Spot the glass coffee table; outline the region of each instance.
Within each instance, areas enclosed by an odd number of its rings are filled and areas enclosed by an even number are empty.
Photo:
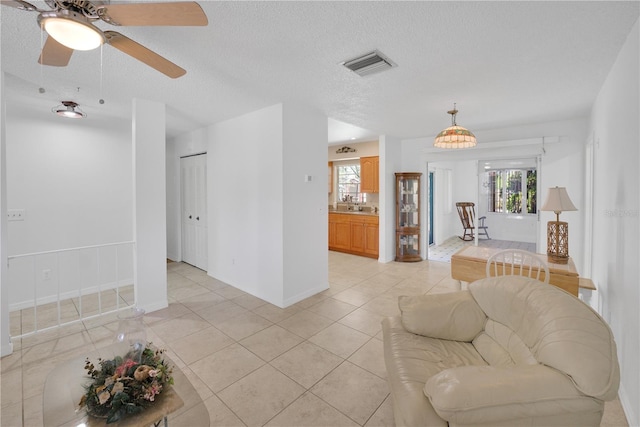
[[[43,396],[43,418],[44,426],[66,427],[93,426],[106,426],[106,420],[89,416],[86,412],[86,408],[78,409],[78,404],[84,393],[84,386],[88,380],[84,367],[87,356],[97,366],[97,358],[109,359],[126,353],[128,346],[120,344],[116,344],[90,352],[83,356],[62,363],[56,366],[47,377],[45,384]],[[181,370],[164,354],[163,358],[173,366],[174,385],[160,394],[152,406],[141,413],[127,417],[108,426],[140,426],[159,425],[164,421],[164,425],[196,427],[210,425],[208,410],[198,393]]]

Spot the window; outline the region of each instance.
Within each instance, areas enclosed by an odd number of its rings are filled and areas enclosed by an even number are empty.
[[[485,182],[488,190],[487,194],[488,198],[488,211],[496,213],[523,214],[537,214],[537,173],[536,169],[498,169],[485,172]]]
[[[366,202],[366,198],[365,194],[360,192],[360,162],[352,164],[345,164],[337,165],[338,197],[338,202],[345,202],[362,203]]]

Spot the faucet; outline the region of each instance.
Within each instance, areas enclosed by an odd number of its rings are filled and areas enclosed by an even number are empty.
[[[347,210],[349,211],[353,210],[353,206],[352,208],[351,203],[354,197],[347,195],[343,197],[343,203],[344,201],[347,205]]]

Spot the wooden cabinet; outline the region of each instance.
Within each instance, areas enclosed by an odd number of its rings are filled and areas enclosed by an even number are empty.
[[[379,193],[379,156],[373,156],[371,157],[360,157],[360,179],[361,185],[359,190],[363,193]]]
[[[351,234],[349,216],[344,215],[329,213],[329,248],[336,250],[349,250],[351,246]]]
[[[333,162],[328,162],[328,192],[329,194],[333,192]]]
[[[413,262],[422,260],[420,249],[420,181],[421,173],[396,173],[396,255],[395,260],[405,262]]]
[[[373,257],[377,258],[379,254],[379,227],[378,223],[372,224],[365,223],[364,230],[364,236],[365,240],[364,245],[364,253]]]
[[[329,249],[332,250],[375,258],[379,256],[379,231],[378,217],[374,215],[358,214],[351,214],[329,213]]]

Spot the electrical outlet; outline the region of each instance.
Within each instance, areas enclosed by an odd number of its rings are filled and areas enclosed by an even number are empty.
[[[42,276],[44,281],[46,281],[51,280],[51,270],[49,269],[43,269],[42,272]]]
[[[7,216],[9,221],[23,221],[25,218],[25,210],[23,209],[11,209],[7,210]]]

